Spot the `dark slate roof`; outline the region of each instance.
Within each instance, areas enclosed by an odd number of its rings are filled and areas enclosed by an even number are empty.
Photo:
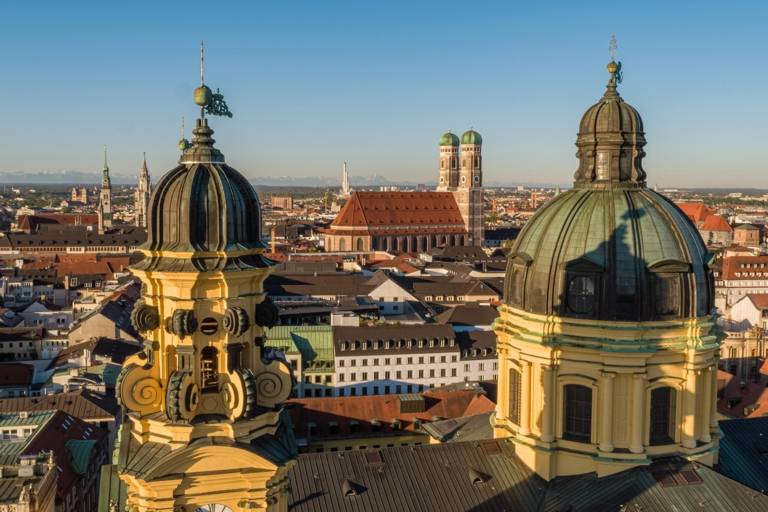
[[[435,319],[438,323],[445,324],[470,326],[479,325],[491,325],[498,316],[496,309],[490,306],[483,306],[472,303],[462,305],[458,305],[454,307],[446,309],[443,313],[439,314]]]
[[[82,356],[82,354],[85,350],[89,350],[93,355],[107,358],[112,362],[118,364],[122,364],[126,358],[140,351],[143,347],[138,343],[129,340],[106,338],[93,338],[86,341],[72,345],[62,350],[51,362],[49,369],[67,364],[68,360]]]
[[[759,494],[705,466],[678,458],[656,461],[649,466],[636,468],[598,479],[594,474],[558,478],[550,482],[545,502],[539,511],[546,512],[636,511],[640,512],[657,511],[756,511],[768,510],[768,497]]]
[[[720,422],[720,427],[725,435],[720,441],[720,452],[718,470],[725,475],[763,493],[768,495],[768,416],[755,418],[726,420]]]
[[[480,359],[497,358],[496,345],[497,340],[494,331],[470,331],[468,332],[457,332],[456,337],[462,351],[462,360],[475,358]]]
[[[666,459],[599,479],[593,474],[559,478],[546,482],[526,468],[516,457],[511,443],[501,440],[493,440],[352,451],[302,454],[290,472],[292,494],[288,505],[291,512],[337,511],[354,512],[370,511],[383,512],[483,512],[544,511],[548,512],[665,511],[765,511],[768,506],[768,498],[704,466],[678,458]]]
[[[0,399],[0,413],[47,411],[62,411],[72,416],[85,420],[101,420],[114,418],[118,410],[115,398],[82,388],[75,391],[54,394],[38,397],[28,397],[4,398]]]
[[[511,444],[501,441],[491,441],[483,443],[457,443],[391,448],[376,450],[315,453],[300,455],[290,474],[292,494],[289,503],[289,510],[293,512],[362,511],[391,512],[463,512],[467,511],[480,512],[523,511],[537,510],[544,498],[545,482],[525,468],[515,457]],[[480,475],[486,482],[472,483],[471,475]],[[343,492],[351,487],[357,495],[345,496]]]

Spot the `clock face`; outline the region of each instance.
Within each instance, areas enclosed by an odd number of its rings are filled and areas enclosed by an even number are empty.
[[[217,504],[210,504],[204,505],[199,507],[195,509],[195,512],[234,512],[228,507],[223,505]]]

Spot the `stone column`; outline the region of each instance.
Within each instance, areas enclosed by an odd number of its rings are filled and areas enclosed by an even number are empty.
[[[521,397],[520,420],[520,428],[519,433],[522,435],[530,435],[531,399],[531,363],[528,361],[521,361]]]
[[[554,392],[555,385],[554,380],[555,367],[551,365],[541,365],[542,382],[543,392],[543,406],[542,411],[541,434],[540,440],[547,443],[554,441],[553,428],[554,409],[556,406],[556,400]]]
[[[700,376],[703,395],[703,405],[700,419],[701,423],[701,431],[700,440],[705,443],[709,443],[711,440],[710,428],[709,424],[710,422],[712,402],[711,398],[712,386],[710,380],[714,377],[710,367],[703,369]]]
[[[599,444],[600,451],[607,452],[612,452],[614,448],[612,441],[613,415],[614,385],[615,374],[611,373],[603,372],[601,376],[601,384],[599,390],[599,396],[601,407]]]
[[[391,252],[392,250],[393,241],[392,236],[387,236],[386,239],[386,244],[385,248],[387,252]]]
[[[686,380],[684,385],[683,408],[682,443],[683,447],[688,448],[696,448],[696,397],[698,378],[700,371],[695,369],[688,369],[686,375]]]
[[[709,383],[710,387],[710,416],[707,420],[705,417],[705,421],[708,421],[710,431],[719,428],[717,408],[717,364],[715,363],[711,368],[712,376],[711,374]]]
[[[630,431],[630,451],[637,454],[643,453],[644,449],[643,444],[644,411],[645,407],[645,374],[632,374],[632,409]]]
[[[496,419],[498,420],[508,418],[509,416],[510,391],[508,381],[508,376],[509,368],[506,349],[498,349],[499,364],[497,378],[497,388],[499,391],[497,397],[505,396],[507,401],[504,401],[499,397],[496,408]],[[501,390],[507,391],[502,394]]]

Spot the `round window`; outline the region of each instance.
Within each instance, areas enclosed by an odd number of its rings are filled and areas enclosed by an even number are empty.
[[[464,183],[466,182],[466,176],[462,176],[461,178],[461,182]]]
[[[593,312],[595,300],[595,286],[593,278],[586,276],[577,276],[570,279],[567,289],[567,307],[572,313],[579,314],[589,314]]]

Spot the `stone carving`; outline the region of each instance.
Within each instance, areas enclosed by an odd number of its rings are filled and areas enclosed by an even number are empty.
[[[181,309],[174,311],[172,316],[168,321],[168,330],[181,338],[193,334],[197,329],[197,322],[193,310],[186,310]]]
[[[256,387],[257,405],[264,407],[272,408],[286,400],[290,394],[292,385],[290,372],[287,365],[280,361],[273,361],[257,374],[255,379]]]
[[[250,327],[248,313],[243,308],[237,307],[229,307],[226,311],[224,316],[223,325],[227,332],[234,336],[239,336],[245,333],[248,329]]]
[[[255,323],[261,327],[270,328],[276,325],[279,319],[277,307],[274,304],[268,297],[256,306],[255,315]]]
[[[137,301],[131,313],[131,323],[136,330],[140,332],[148,331],[156,329],[160,324],[160,318],[158,308],[154,306],[149,306],[144,303],[144,301]]]
[[[168,388],[166,394],[166,414],[171,421],[189,421],[193,416],[199,405],[200,393],[199,388],[194,381],[191,372],[176,371],[171,374],[168,383]]]
[[[116,394],[121,397],[121,404],[129,410],[138,412],[143,415],[158,411],[161,405],[163,396],[162,389],[160,382],[150,374],[150,369],[133,364],[125,368],[121,374],[116,387]]]

